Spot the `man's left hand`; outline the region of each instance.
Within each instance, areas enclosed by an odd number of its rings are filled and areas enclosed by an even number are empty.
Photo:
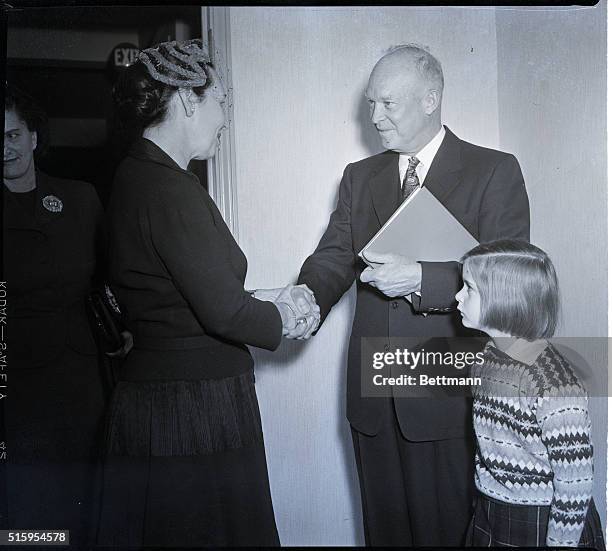
[[[364,269],[360,277],[361,281],[369,284],[376,288],[388,297],[397,297],[409,295],[420,290],[421,286],[422,269],[420,263],[410,260],[402,255],[394,254],[379,254],[368,251],[366,259],[368,263],[375,266]]]

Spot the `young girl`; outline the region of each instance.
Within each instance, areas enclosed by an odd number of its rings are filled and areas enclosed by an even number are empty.
[[[464,325],[487,333],[491,338],[484,350],[484,363],[472,367],[472,376],[481,378],[481,385],[474,387],[473,422],[477,440],[475,483],[478,490],[475,510],[466,540],[469,546],[556,546],[605,548],[598,514],[592,500],[593,474],[593,453],[586,393],[568,361],[545,339],[553,336],[558,317],[559,297],[557,278],[549,257],[537,247],[518,240],[500,240],[477,246],[464,256],[463,273],[464,286],[456,296]]]

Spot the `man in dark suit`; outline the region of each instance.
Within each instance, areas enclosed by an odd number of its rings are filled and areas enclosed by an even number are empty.
[[[298,281],[313,290],[323,320],[342,295],[357,281],[357,302],[348,355],[347,417],[351,425],[361,491],[365,537],[368,545],[461,545],[470,516],[473,473],[473,449],[468,402],[464,399],[440,400],[393,396],[377,398],[365,396],[361,384],[361,339],[372,337],[382,338],[388,351],[395,336],[422,339],[457,336],[461,330],[454,296],[461,286],[461,268],[457,262],[420,262],[394,254],[371,257],[375,268],[366,267],[357,254],[399,206],[415,190],[423,184],[480,242],[509,237],[529,239],[529,205],[519,164],[512,155],[466,143],[441,124],[441,105],[444,81],[441,66],[429,52],[417,45],[397,46],[376,64],[370,77],[366,94],[372,118],[386,151],[347,166],[340,185],[338,204],[315,251],[304,263]],[[427,239],[427,235],[411,235],[406,239]]]

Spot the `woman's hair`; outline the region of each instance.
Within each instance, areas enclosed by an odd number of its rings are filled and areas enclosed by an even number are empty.
[[[521,240],[507,239],[480,244],[463,256],[463,271],[468,270],[479,291],[481,312],[480,323],[485,327],[502,331],[511,335],[529,340],[552,337],[557,324],[559,312],[559,292],[557,276],[553,265],[547,254],[537,247]]]
[[[160,123],[166,118],[170,99],[179,88],[191,88],[198,97],[202,97],[206,89],[212,85],[211,63],[207,52],[202,47],[202,41],[198,39],[181,42],[166,42],[140,52],[138,61],[126,69],[113,88],[113,95],[118,117],[126,127],[141,130]]]
[[[26,125],[29,131],[37,133],[37,145],[35,153],[37,158],[44,154],[48,144],[48,122],[47,115],[37,102],[30,95],[11,84],[6,83],[5,88],[5,111],[14,111],[17,115]]]

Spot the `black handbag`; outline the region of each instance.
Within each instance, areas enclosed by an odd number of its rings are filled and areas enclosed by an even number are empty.
[[[113,294],[107,284],[103,286],[93,290],[88,296],[86,300],[88,317],[97,342],[98,346],[102,352],[109,353],[115,352],[123,346],[124,340],[121,334],[123,327],[121,320],[121,311]]]

